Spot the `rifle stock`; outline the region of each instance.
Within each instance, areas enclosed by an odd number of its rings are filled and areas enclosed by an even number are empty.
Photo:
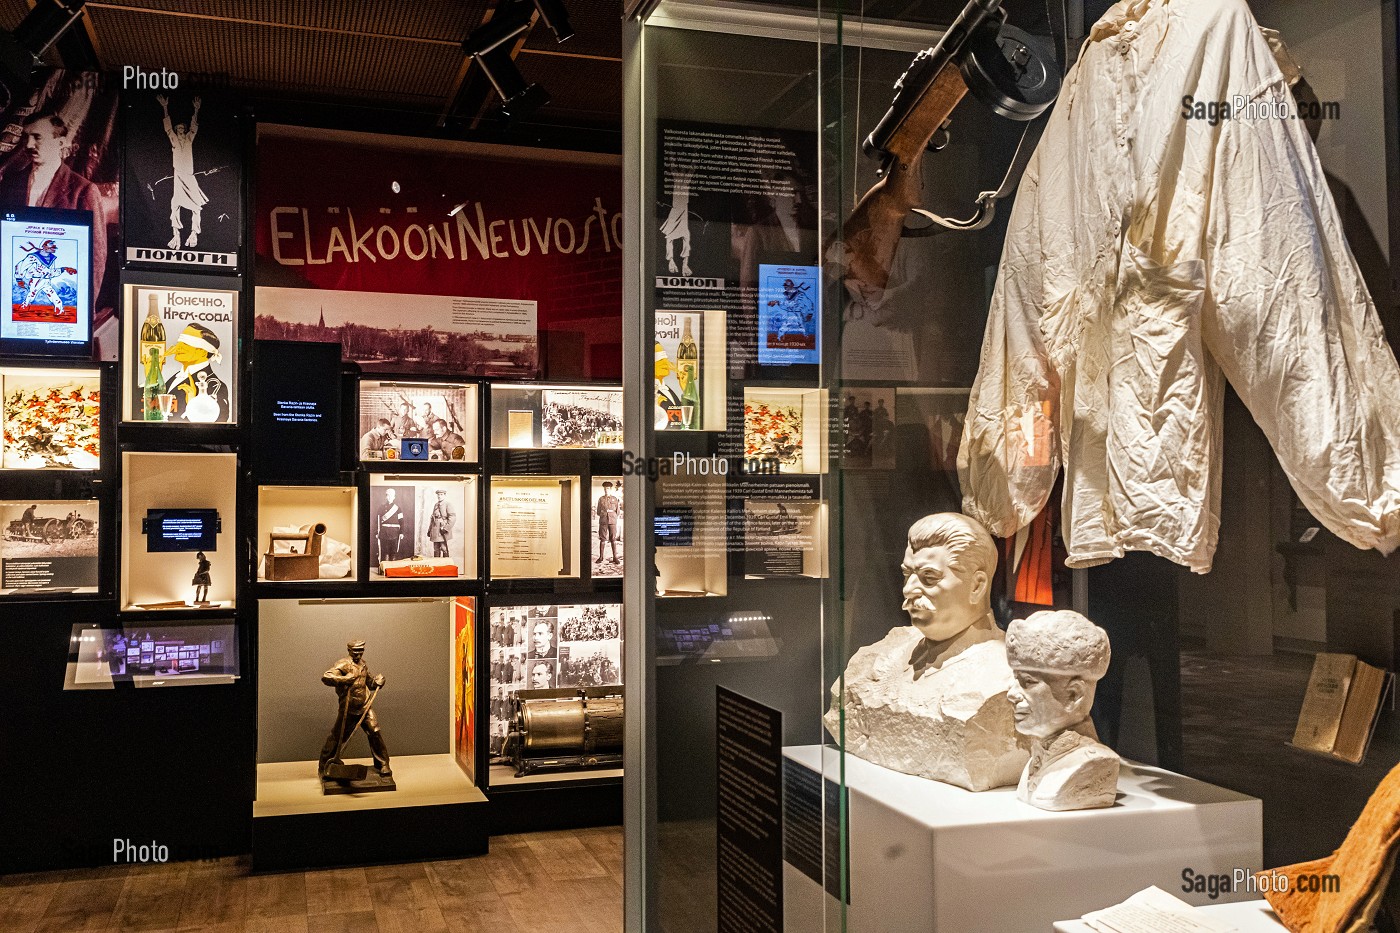
[[[909,116],[891,136],[885,148],[888,155],[883,176],[860,200],[844,226],[845,262],[844,280],[853,297],[860,301],[870,299],[886,288],[906,216],[921,203],[923,157],[934,135],[948,120],[969,89],[956,63],[949,61],[941,70],[914,107]]]

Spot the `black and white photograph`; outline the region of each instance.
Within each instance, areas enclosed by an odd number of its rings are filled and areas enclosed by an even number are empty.
[[[623,577],[624,561],[622,531],[623,525],[622,477],[598,477],[592,477],[591,513],[592,531],[592,577]]]
[[[843,445],[842,465],[848,469],[895,469],[895,389],[891,387],[875,388],[846,388],[842,390],[841,422]]]
[[[620,389],[612,390],[546,390],[541,393],[542,447],[617,448],[622,447],[623,415],[623,397]]]
[[[544,686],[553,687],[554,661],[548,658],[528,660],[528,607],[498,607],[492,609],[490,615],[491,649],[489,670],[491,698],[489,713],[492,756],[498,756],[510,725],[511,702],[518,690],[531,688],[530,671],[532,667],[541,667],[541,678],[548,676],[549,682]],[[553,645],[553,615],[548,611],[540,617],[551,622],[550,651]],[[545,611],[555,607],[537,607]]]
[[[370,490],[371,552],[376,569],[382,576],[386,564],[403,560],[412,556],[415,527],[415,488],[411,483],[373,485]]]
[[[622,683],[621,653],[622,645],[621,606],[613,604],[599,605],[560,606],[558,614],[559,643],[556,682],[559,687],[617,686]]]
[[[476,386],[464,384],[441,384],[363,380],[359,388],[359,458],[363,461],[391,460],[403,457],[403,442],[416,439],[427,443],[429,461],[464,462],[476,460]]]
[[[0,501],[0,595],[45,591],[54,592],[90,593],[98,590],[98,500]]]
[[[242,248],[242,128],[237,109],[225,98],[182,88],[160,92],[135,92],[124,94],[126,147],[122,216],[127,265],[161,268],[183,267],[237,272]]]
[[[371,580],[417,579],[424,580],[474,576],[476,572],[475,513],[471,506],[476,478],[445,475],[430,478],[376,474],[371,477],[371,538],[376,549],[370,572]],[[393,490],[393,502],[389,501],[388,490]]]
[[[535,378],[539,367],[537,301],[529,300],[267,286],[256,288],[255,339],[341,343],[343,360],[358,363],[366,372],[428,374],[454,372],[526,378]]]
[[[553,689],[556,685],[556,661],[549,659],[534,659],[526,662],[526,679],[523,689]]]
[[[558,634],[557,629],[558,618],[556,606],[540,606],[529,608],[525,621],[527,656],[530,660],[557,657]]]

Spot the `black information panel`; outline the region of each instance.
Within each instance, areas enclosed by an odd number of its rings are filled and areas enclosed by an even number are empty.
[[[838,900],[843,896],[839,856],[841,844],[840,821],[836,816],[841,800],[840,788],[837,783],[790,759],[784,759],[784,859],[813,881],[824,886],[827,893]],[[844,893],[846,904],[851,903],[848,885]]]
[[[718,933],[783,933],[782,821],[782,717],[779,711],[717,686],[717,833]]]
[[[253,472],[261,478],[335,481],[340,472],[341,371],[341,344],[286,341],[255,341],[253,371],[253,425],[257,443],[253,448]]]

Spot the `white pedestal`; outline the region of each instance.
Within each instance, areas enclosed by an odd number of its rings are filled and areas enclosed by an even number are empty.
[[[1205,896],[1180,893],[1183,869],[1210,875],[1262,868],[1262,801],[1166,771],[1125,762],[1120,775],[1118,803],[1107,809],[1056,813],[1040,810],[1017,801],[1014,787],[978,793],[892,771],[845,755],[849,808],[850,898],[848,929],[853,933],[1021,933],[1048,930],[1057,921],[1119,902],[1152,884],[1196,905],[1212,903]],[[789,865],[784,865],[786,928],[794,933],[820,929],[818,884]],[[833,749],[807,746],[784,749],[789,759],[834,781],[839,776],[842,756]],[[1245,900],[1250,894],[1222,895],[1217,902]],[[827,897],[828,916],[837,905]]]
[[[1233,925],[1239,933],[1286,933],[1286,929],[1265,901],[1257,900],[1239,903],[1221,904],[1200,908],[1204,916],[1216,922]],[[1053,933],[1090,933],[1090,928],[1081,920],[1056,922],[1053,926]],[[1169,891],[1176,896],[1180,896],[1179,885],[1177,890]]]

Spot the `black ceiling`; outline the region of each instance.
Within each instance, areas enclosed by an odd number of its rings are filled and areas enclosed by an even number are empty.
[[[576,35],[561,45],[541,22],[535,22],[515,58],[524,76],[546,87],[553,100],[526,121],[510,123],[499,115],[496,98],[481,69],[467,60],[460,42],[510,0],[89,0],[80,30],[63,44],[69,55],[75,44],[103,70],[118,72],[125,66],[173,70],[185,75],[211,74],[250,100],[260,120],[608,151],[621,150],[621,53],[623,0],[565,0]],[[762,0],[761,5],[792,11],[842,12],[846,17],[921,25],[946,24],[964,5],[966,0]],[[0,29],[14,29],[35,0],[0,0]],[[1005,0],[1013,20],[1043,18],[1046,0]]]
[[[553,99],[526,123],[509,126],[496,114],[495,99],[483,73],[465,57],[460,44],[503,0],[96,0],[86,4],[83,25],[101,70],[119,71],[125,66],[173,70],[185,75],[211,74],[254,102],[260,118],[388,130],[554,142],[576,137],[580,148],[616,148],[621,119],[621,0],[566,0],[575,35],[560,45],[542,22],[535,22],[515,59],[527,79],[541,83]],[[13,29],[28,11],[31,0],[0,0],[0,28]]]

